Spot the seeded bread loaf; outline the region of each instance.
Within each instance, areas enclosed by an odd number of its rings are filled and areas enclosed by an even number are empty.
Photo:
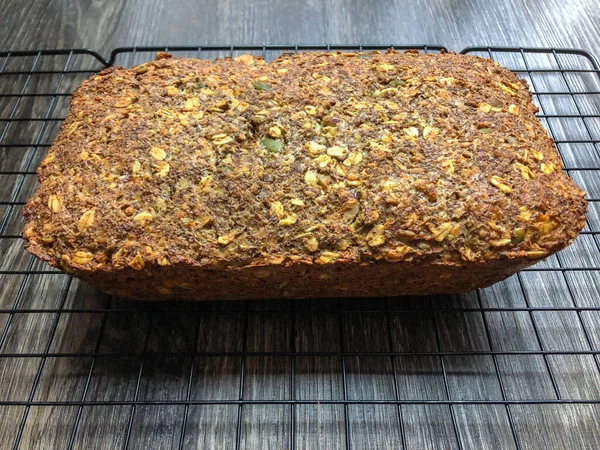
[[[316,53],[284,54],[269,64],[248,54],[233,60],[175,59],[160,53],[156,60],[133,68],[112,67],[87,80],[73,93],[70,112],[39,170],[40,188],[24,209],[26,246],[33,255],[112,294],[139,299],[191,298],[200,300],[295,297],[382,296],[463,292],[495,283],[567,246],[583,228],[586,206],[583,193],[565,174],[553,143],[539,122],[526,83],[507,70],[486,59],[452,54],[430,55],[391,52],[362,54]]]

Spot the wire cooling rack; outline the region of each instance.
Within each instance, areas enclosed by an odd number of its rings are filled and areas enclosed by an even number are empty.
[[[600,69],[594,57],[580,50],[508,48],[468,48],[462,52],[495,59],[527,80],[540,108],[539,117],[556,142],[568,174],[588,192],[589,211],[586,229],[573,245],[557,255],[492,287],[463,295],[414,298],[205,303],[137,303],[109,297],[68,276],[50,269],[23,252],[21,208],[36,187],[35,171],[66,114],[69,94],[81,81],[110,64],[131,65],[150,60],[156,50],[167,50],[178,56],[211,58],[246,53],[261,54],[270,60],[283,51],[386,49],[382,46],[230,46],[115,49],[107,60],[89,49],[0,53],[0,410],[1,448],[105,449],[286,448],[369,449],[600,448],[600,242]],[[395,46],[439,53],[440,46]]]

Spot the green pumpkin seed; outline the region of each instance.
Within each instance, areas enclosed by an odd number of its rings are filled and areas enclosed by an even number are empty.
[[[262,147],[269,151],[270,152],[275,153],[279,153],[283,150],[283,145],[282,141],[274,139],[268,138],[264,138],[261,142]]]
[[[253,87],[258,90],[261,91],[270,91],[272,88],[272,86],[267,83],[262,82],[258,81],[254,81],[256,82],[253,82]]]
[[[513,231],[513,237],[512,241],[514,244],[518,244],[522,242],[523,242],[525,235],[525,230],[522,228],[515,228]]]
[[[389,83],[391,87],[406,87],[407,85],[407,83],[403,80],[399,79],[401,80],[394,80]]]
[[[479,129],[479,132],[486,134],[492,133],[493,131],[493,129],[488,127],[484,127]]]

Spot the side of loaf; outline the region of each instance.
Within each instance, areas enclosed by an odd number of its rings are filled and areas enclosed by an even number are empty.
[[[327,53],[284,54],[270,64],[249,55],[218,60],[178,59],[160,53],[155,61],[131,68],[112,67],[88,79],[72,95],[69,115],[38,171],[41,186],[24,208],[26,247],[33,255],[114,295],[140,299],[188,298],[202,300],[293,297],[384,296],[454,293],[488,286],[564,248],[574,240],[586,222],[584,193],[565,175],[555,146],[535,116],[537,111],[525,82],[490,60],[453,54],[428,55],[390,51],[359,54]]]

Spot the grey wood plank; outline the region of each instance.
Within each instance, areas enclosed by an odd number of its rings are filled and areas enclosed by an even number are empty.
[[[295,432],[296,448],[302,449],[319,448],[345,448],[346,443],[345,426],[345,408],[341,405],[320,405],[299,405],[295,407]],[[342,359],[338,357],[302,356],[295,359],[295,398],[302,400],[343,399]],[[337,314],[323,313],[312,313],[310,314],[299,314],[296,318],[296,350],[301,352],[340,351],[340,322]],[[323,305],[314,300],[310,306],[318,308]],[[338,305],[337,301],[329,306]]]
[[[490,44],[543,46],[558,45],[595,49],[599,28],[595,16],[594,2],[590,0],[571,0],[565,3],[555,0],[543,3],[515,0],[499,3],[464,2],[452,4],[442,1],[391,2],[378,1],[367,4],[356,1],[327,0],[290,3],[285,1],[244,3],[236,1],[195,3],[190,1],[179,2],[176,8],[161,8],[159,3],[137,1],[124,3],[108,1],[92,6],[83,1],[62,0],[52,9],[38,4],[26,9],[18,8],[15,0],[2,2],[12,18],[0,35],[0,42],[10,49],[25,48],[86,46],[106,51],[118,45],[180,44],[216,42],[279,43],[284,42],[329,42],[336,43],[357,42],[442,42],[454,49],[472,45],[486,45]],[[77,24],[68,27],[64,23]]]
[[[493,360],[491,356],[450,356],[445,358],[448,376],[448,382],[451,399],[474,400],[472,399],[489,400],[497,400],[502,398],[499,382],[495,370]]]
[[[402,448],[402,444],[400,427],[398,423],[398,414],[397,407],[392,405],[349,405],[350,437],[353,449],[397,449]]]
[[[56,334],[51,346],[50,351],[54,352],[69,353],[89,353],[94,352],[97,341],[101,338],[100,333],[103,321],[103,315],[98,313],[79,313],[63,313],[59,319]]]
[[[257,314],[249,313],[248,318],[247,350],[256,352],[265,351],[290,351],[291,316],[287,313],[281,314]]]
[[[591,400],[600,400],[600,374],[594,360],[594,357],[590,355],[553,355],[548,357],[558,388],[562,398],[567,398]]]
[[[36,406],[30,408],[21,439],[19,448],[24,449],[32,449],[39,450],[51,448],[63,448],[67,445],[70,434],[75,418],[76,408],[69,406]]]
[[[75,353],[91,353],[96,351],[96,346],[102,337],[101,333],[103,324],[105,320],[105,315],[100,313],[78,313],[62,313],[59,319],[55,336],[50,347],[50,352]],[[110,299],[108,295],[100,292],[80,280],[72,280],[66,297],[64,309],[108,309]]]
[[[420,352],[437,351],[437,346],[435,324],[433,312],[401,312],[399,313],[390,313],[390,323],[392,338],[392,350],[400,352],[402,351],[407,352],[411,351]],[[421,303],[426,303],[422,299]]]
[[[199,351],[210,352],[233,352],[242,350],[243,318],[241,314],[229,315],[231,314],[220,314],[212,315],[209,313],[200,315],[199,332],[197,347]],[[222,336],[227,336],[226,340]]]
[[[290,363],[288,357],[268,356],[262,356],[260,357],[246,357],[246,363],[244,393],[244,399],[264,399],[273,400],[290,398],[289,382],[290,374]]]
[[[539,350],[540,346],[536,337],[531,315],[527,312],[506,311],[508,312],[485,312],[485,318],[488,323],[491,341],[490,346],[496,350]],[[481,291],[481,302],[483,307],[494,308],[518,308],[527,306],[527,300],[523,294],[519,274]]]
[[[498,405],[456,405],[456,412],[460,438],[463,448],[475,450],[485,448],[514,449],[516,448],[504,406]]]
[[[327,357],[310,356],[306,357],[297,357],[295,367],[295,398],[301,400],[339,400],[343,399],[343,391],[342,366],[340,358],[332,357]]]
[[[0,399],[8,401],[26,401],[29,397],[39,365],[42,358],[20,358],[16,359],[8,358],[0,358]]]
[[[67,358],[46,358],[38,386],[35,392],[34,400],[55,402],[66,401],[78,401],[81,399],[86,380],[89,372],[91,362],[91,358],[65,357]]]
[[[412,449],[455,449],[459,448],[448,407],[443,405],[411,405],[409,406],[402,406],[405,428],[407,448]]]
[[[557,398],[554,390],[548,362],[543,356],[517,355],[500,355],[496,360],[507,399],[532,399]],[[516,312],[489,312],[484,314],[488,323],[492,349],[499,351],[541,350],[541,346],[537,336],[532,314],[525,312]],[[524,307],[528,305],[521,282],[521,275],[516,275],[502,282],[481,291],[481,302],[484,307]]]
[[[110,405],[112,406],[96,406],[83,408],[80,421],[75,438],[73,448],[79,450],[100,450],[121,448],[125,442],[126,428],[130,407]]]
[[[414,399],[433,400],[438,399],[443,400],[447,399],[443,375],[441,358],[435,356],[399,356],[394,358],[396,369],[399,400]],[[418,352],[437,351],[437,347],[434,315],[430,313],[404,313],[391,313],[391,343],[393,351]],[[424,411],[429,411],[428,407],[409,407],[401,406],[401,412],[403,421],[406,425],[407,446],[418,448],[433,448],[438,445],[443,448],[456,440],[453,429],[449,438],[446,434],[447,429],[440,425],[430,428],[430,422],[423,420]],[[446,414],[446,418],[452,424],[449,407],[443,406],[439,408],[431,408],[432,423],[438,420],[443,421],[439,414]],[[416,299],[418,303],[425,304],[424,299]],[[406,304],[407,308],[415,305]]]
[[[450,399],[467,400],[502,400],[503,396],[501,375],[496,357],[484,355],[455,355],[442,358],[446,365],[448,394]],[[516,443],[510,431],[510,410],[504,406],[486,405],[482,408],[472,408],[473,405],[453,405],[454,420],[459,431],[459,440],[464,448],[496,448],[512,448]],[[493,335],[486,317],[481,312],[457,313],[438,313],[439,332],[441,349],[453,351],[488,351],[493,349],[490,340]],[[457,307],[468,308],[476,308],[483,304],[480,292],[451,297],[451,304]],[[439,308],[440,302],[435,303]],[[503,426],[508,423],[508,428]]]
[[[344,419],[344,409],[342,405],[298,405],[295,409],[295,413],[296,427],[295,431],[296,439],[296,448],[301,449],[313,449],[317,448],[330,449],[343,449],[346,445],[346,441]]]
[[[29,254],[25,252],[20,241],[15,239],[2,239],[0,242],[0,250],[2,258],[0,261],[0,270],[15,271],[26,271],[28,268],[32,258]],[[9,280],[10,284],[10,289],[16,294],[20,288],[23,276],[8,274],[4,278]],[[15,298],[7,296],[3,298],[3,303],[10,308],[14,303]],[[12,219],[13,212],[11,212],[8,218]],[[5,233],[10,234],[9,229]],[[17,281],[21,277],[21,282]],[[18,213],[20,216],[20,209]]]
[[[395,358],[397,370],[398,388],[399,398],[402,400],[447,400],[440,358],[436,356],[400,356]]]
[[[416,405],[408,406],[402,405],[400,410],[405,431],[407,448],[457,448],[457,437],[453,428],[452,413],[449,406],[443,405]],[[442,358],[435,356],[399,356],[394,358],[396,367],[398,390],[398,399],[403,400],[443,400],[447,399],[442,363]],[[402,313],[392,315],[392,347],[394,351],[437,351],[438,347],[436,339],[435,322],[432,313]],[[419,299],[420,303],[424,303],[424,299]]]
[[[268,449],[278,449],[286,445],[290,438],[289,434],[290,408],[283,405],[248,405],[243,408],[242,417],[241,440],[241,448],[250,450],[255,448]]]
[[[189,378],[190,368],[192,361],[190,357],[180,356],[148,356],[144,358],[144,368],[140,382],[138,400],[164,401],[173,400],[185,400]]]
[[[24,406],[10,406],[4,405],[0,407],[0,427],[3,431],[3,437],[6,442],[11,443],[15,441],[17,436],[20,424],[25,408]]]
[[[489,350],[489,344],[486,337],[482,315],[478,312],[442,312],[438,314],[439,332],[442,351],[478,350],[483,351]]]
[[[183,407],[171,405],[151,406],[142,405],[137,407],[131,431],[129,449],[139,450],[152,448],[154,450],[173,450],[178,448],[181,430],[181,424],[183,413]]]
[[[341,316],[341,325],[343,329],[343,339],[341,343],[342,350],[359,352],[369,351],[374,352],[390,350],[389,331],[386,322],[386,317],[384,313],[376,312],[353,312]],[[348,300],[354,304],[365,303],[354,300]]]
[[[357,356],[346,358],[348,399],[395,399],[395,394],[393,371],[393,359],[389,357],[377,356]],[[342,325],[344,329],[344,342],[342,342],[342,348],[347,351],[380,352],[390,351],[389,334],[384,313],[354,313],[344,315]],[[360,407],[354,410],[359,411]]]
[[[562,349],[566,350],[571,349],[587,350],[589,347],[586,342],[584,333],[576,313],[569,311],[557,311],[539,312],[535,311],[533,316],[538,328],[543,345],[547,348],[557,350]],[[522,273],[523,287],[532,307],[573,306],[573,301],[564,278],[561,273],[539,272]]]
[[[43,352],[51,339],[53,327],[60,317],[55,313],[31,314],[19,313],[14,315],[12,322],[8,325],[8,331],[2,347],[2,352]],[[23,307],[36,307],[58,308],[66,295],[69,284],[69,277],[62,275],[52,275],[48,276],[32,275],[25,283],[21,305]]]
[[[186,312],[180,312],[170,313],[164,313],[152,314],[149,340],[148,345],[148,351],[153,352],[186,352],[193,351],[196,346],[195,338],[197,323],[197,319],[194,314],[190,314]]]
[[[444,360],[446,364],[449,391],[452,399],[496,399],[500,398],[499,382],[496,375],[493,358],[489,356],[476,356],[464,355],[462,356],[445,356]],[[463,312],[459,313],[449,312],[439,312],[438,318],[441,351],[490,351],[490,345],[487,339],[482,313],[476,312]],[[475,293],[458,296],[452,296],[453,304],[460,307],[478,307]]]
[[[100,353],[117,353],[124,350],[137,353],[143,350],[150,323],[150,319],[149,314],[141,312],[125,313],[123,314],[109,313],[107,319],[99,350]]]
[[[600,296],[600,283],[595,275],[591,273],[585,273],[576,278],[572,277],[570,273],[566,275],[568,281],[573,291],[573,297],[577,302],[578,306],[595,307]],[[600,312],[596,311],[591,311],[587,312],[582,312],[580,315],[584,326],[590,339],[592,349],[596,350],[600,349]]]
[[[234,448],[236,443],[238,410],[237,406],[231,405],[212,405],[208,406],[201,405],[190,407],[186,428],[184,444],[185,449],[195,450],[206,449],[224,450]]]
[[[237,357],[196,357],[194,363],[193,379],[191,389],[191,399],[222,400],[239,400],[239,389],[241,370],[241,358]]]
[[[346,365],[347,367],[347,382],[348,398],[356,400],[389,400],[395,398],[394,387],[394,382],[392,370],[392,363],[388,357],[359,356],[361,357],[348,357]]]
[[[22,283],[25,276],[23,275],[2,274],[0,277],[0,307],[4,309],[11,309],[16,299],[19,287]]]
[[[579,355],[557,355],[548,357],[560,394],[564,398],[597,398],[600,385],[600,375],[597,362],[593,356]],[[563,350],[589,350],[590,346],[586,336],[582,321],[575,312],[535,312],[534,317],[538,325],[539,333],[545,348]],[[539,274],[530,273],[523,277],[526,291],[532,295],[532,303],[536,305],[559,305],[572,306],[573,302],[566,279],[557,274]],[[535,278],[544,280],[539,282]],[[573,283],[576,287],[580,283]]]
[[[296,332],[295,342],[296,350],[302,352],[339,351],[341,347],[340,336],[340,325],[338,315],[334,313],[312,313],[310,314],[298,314],[295,320]]]
[[[27,279],[21,279],[24,283],[21,301],[18,306],[18,309],[33,309],[40,308],[55,309],[60,307],[61,302],[65,299],[68,292],[70,281],[70,277],[63,274],[39,275],[41,274],[29,274]]]
[[[537,449],[542,448],[556,450],[568,448],[574,448],[588,450],[599,448],[600,444],[600,426],[598,420],[600,409],[599,405],[518,405],[513,408],[514,412],[515,426],[518,431],[523,449]]]
[[[129,401],[133,400],[141,362],[141,358],[135,357],[103,357],[101,356],[96,358],[95,365],[86,399],[90,401]]]
[[[451,406],[441,406],[417,405],[415,406],[401,406],[400,412],[405,432],[407,448],[454,448],[458,443],[453,427]],[[443,360],[437,356],[399,356],[394,358],[397,379],[398,399],[447,400],[446,385],[442,368]],[[439,351],[437,323],[434,312],[401,312],[390,314],[391,344],[393,351],[416,352],[430,352]],[[423,308],[432,306],[432,302],[423,298],[411,298],[400,304],[406,308]]]
[[[554,390],[548,367],[550,363],[547,364],[543,356],[537,355],[501,355],[497,357],[498,366],[507,400],[557,399],[557,396]]]
[[[350,442],[353,448],[401,448],[402,444],[401,436],[402,426],[400,411],[396,405],[348,405],[348,416],[350,428]],[[357,356],[346,358],[347,379],[347,394],[349,399],[372,400],[384,400],[395,399],[394,358],[382,356]],[[343,316],[344,340],[342,344],[343,349],[350,351],[383,352],[391,350],[390,331],[384,313],[354,313]],[[385,301],[381,301],[380,306],[385,305]]]
[[[279,442],[287,442],[289,438],[289,423],[291,419],[291,407],[280,405],[246,405],[240,408],[241,420],[241,433],[240,442],[242,448],[253,448],[257,446],[263,448],[277,448]],[[245,357],[245,372],[243,394],[243,399],[289,399],[291,394],[289,389],[290,385],[291,367],[289,358],[277,356]],[[286,312],[265,314],[250,312],[247,316],[246,346],[248,351],[265,352],[283,352],[291,350],[292,316]],[[279,306],[271,302],[253,302],[248,305],[249,311],[267,309],[286,309],[291,303],[285,303]]]

